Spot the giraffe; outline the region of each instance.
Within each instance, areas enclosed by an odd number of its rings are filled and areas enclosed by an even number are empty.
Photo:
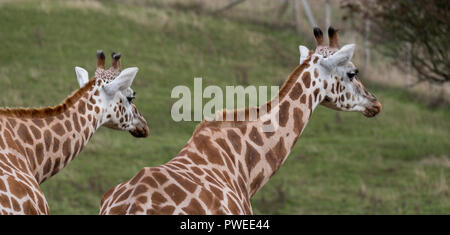
[[[290,75],[278,93],[278,102],[269,101],[266,105],[267,111],[258,116],[257,121],[201,121],[183,149],[171,161],[156,167],[145,167],[133,177],[108,191],[101,200],[100,214],[252,214],[251,198],[283,164],[311,117],[313,110],[320,104],[335,110],[360,112],[367,117],[373,117],[381,111],[381,105],[374,96],[368,92],[356,77],[357,69],[350,61],[353,55],[355,44],[350,44],[337,49],[337,33],[332,31],[329,48],[324,45],[320,29],[313,29],[318,43],[317,52],[310,52],[306,47],[301,46],[301,63]],[[243,110],[224,111],[217,114],[224,118],[229,114],[236,118],[241,111],[247,118],[251,108]],[[275,132],[263,132],[264,125],[275,126]]]
[[[0,109],[0,214],[49,214],[48,204],[39,185],[58,172],[77,156],[98,128],[104,126],[115,129],[129,131],[134,137],[146,137],[149,132],[146,121],[132,102],[135,94],[130,87],[138,69],[129,67],[121,72],[120,59],[120,54],[112,54],[113,61],[111,69],[105,70],[105,57],[103,51],[98,51],[97,67],[94,78],[89,81],[87,71],[79,67],[75,68],[78,81],[81,87],[57,106],[37,109],[33,108]]]

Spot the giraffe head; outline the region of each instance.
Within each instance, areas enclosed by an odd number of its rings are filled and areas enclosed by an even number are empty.
[[[140,113],[133,102],[136,94],[131,88],[132,83],[138,71],[136,67],[124,69],[122,72],[120,60],[121,54],[112,52],[112,65],[109,69],[105,70],[105,56],[103,51],[97,51],[97,66],[94,79],[96,80],[94,89],[97,89],[94,96],[94,101],[98,106],[98,110],[102,112],[100,124],[113,129],[129,131],[134,137],[147,137],[149,133],[149,129],[146,120]],[[87,83],[89,79],[87,71],[79,67],[75,67],[78,82],[81,88]]]
[[[374,95],[367,91],[358,78],[358,69],[351,61],[355,48],[355,44],[349,44],[340,48],[338,41],[338,33],[333,27],[328,28],[329,46],[324,45],[323,34],[319,28],[314,28],[314,34],[317,46],[315,52],[310,52],[305,46],[299,46],[300,52],[300,64],[309,61],[310,65],[314,67],[314,71],[312,80],[317,80],[317,85],[322,86],[323,90],[320,104],[332,109],[340,111],[352,111],[361,112],[367,117],[373,117],[379,113],[383,107]]]

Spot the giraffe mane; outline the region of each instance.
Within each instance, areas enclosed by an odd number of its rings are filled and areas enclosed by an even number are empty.
[[[87,92],[94,86],[96,79],[92,78],[89,82],[66,98],[61,104],[52,107],[34,108],[17,108],[9,109],[11,108],[0,109],[0,116],[5,116],[23,118],[43,118],[51,116],[55,116],[65,112],[71,107]]]
[[[226,110],[226,109],[218,111],[216,115],[216,119],[222,115],[224,121],[220,121],[212,120],[213,121],[204,120],[200,123],[194,132],[195,133],[203,127],[205,126],[212,127],[233,126],[244,125],[248,122],[249,116],[251,110],[256,110],[258,117],[260,112],[261,107],[248,107],[244,109]],[[293,86],[294,86],[303,70],[309,67],[309,63],[311,60],[313,52],[310,51],[307,59],[301,64],[296,67],[293,72],[289,75],[287,80],[280,89],[278,94],[279,100],[282,100],[289,92]],[[226,118],[229,113],[233,113],[233,120],[237,120],[237,118],[240,113],[244,113],[245,117],[244,121],[226,121]],[[267,111],[268,113],[271,109],[271,104],[272,100],[266,103]]]

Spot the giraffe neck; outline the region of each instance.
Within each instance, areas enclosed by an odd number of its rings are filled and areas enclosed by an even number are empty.
[[[44,141],[40,147],[42,148],[42,153],[39,160],[37,151],[35,154],[38,161],[33,171],[34,174],[39,183],[41,183],[58,172],[62,169],[79,154],[97,129],[100,118],[100,115],[94,111],[94,107],[99,108],[89,100],[80,99],[75,105],[74,108],[63,114],[57,116],[51,121],[43,120],[46,124],[47,129],[43,134]],[[88,107],[93,107],[90,111]]]
[[[86,86],[92,86],[84,89],[77,99],[64,106],[64,110],[58,112],[46,117],[41,115],[34,115],[14,117],[5,117],[6,121],[10,127],[8,131],[12,137],[15,133],[17,139],[12,147],[19,155],[25,156],[25,161],[38,183],[41,183],[58,172],[77,156],[100,125],[103,118],[103,112],[100,106],[98,87],[94,85],[94,80]]]
[[[245,140],[246,150],[241,155],[243,164],[247,167],[248,171],[247,182],[248,191],[251,197],[274,175],[285,161],[310,119],[312,112],[322,100],[325,95],[318,78],[313,77],[314,69],[309,60],[296,68],[280,91],[278,104],[271,108],[267,113],[254,122],[249,122],[246,133],[249,137]],[[274,132],[263,132],[263,126],[275,126]]]

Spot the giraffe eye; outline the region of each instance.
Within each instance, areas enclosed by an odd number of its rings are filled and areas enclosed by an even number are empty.
[[[132,103],[133,99],[135,99],[136,92],[133,92],[132,96],[127,97],[127,99],[129,103]]]
[[[359,71],[358,70],[354,70],[356,71],[348,72],[347,75],[350,80],[351,81],[352,81],[354,77],[358,74]]]

